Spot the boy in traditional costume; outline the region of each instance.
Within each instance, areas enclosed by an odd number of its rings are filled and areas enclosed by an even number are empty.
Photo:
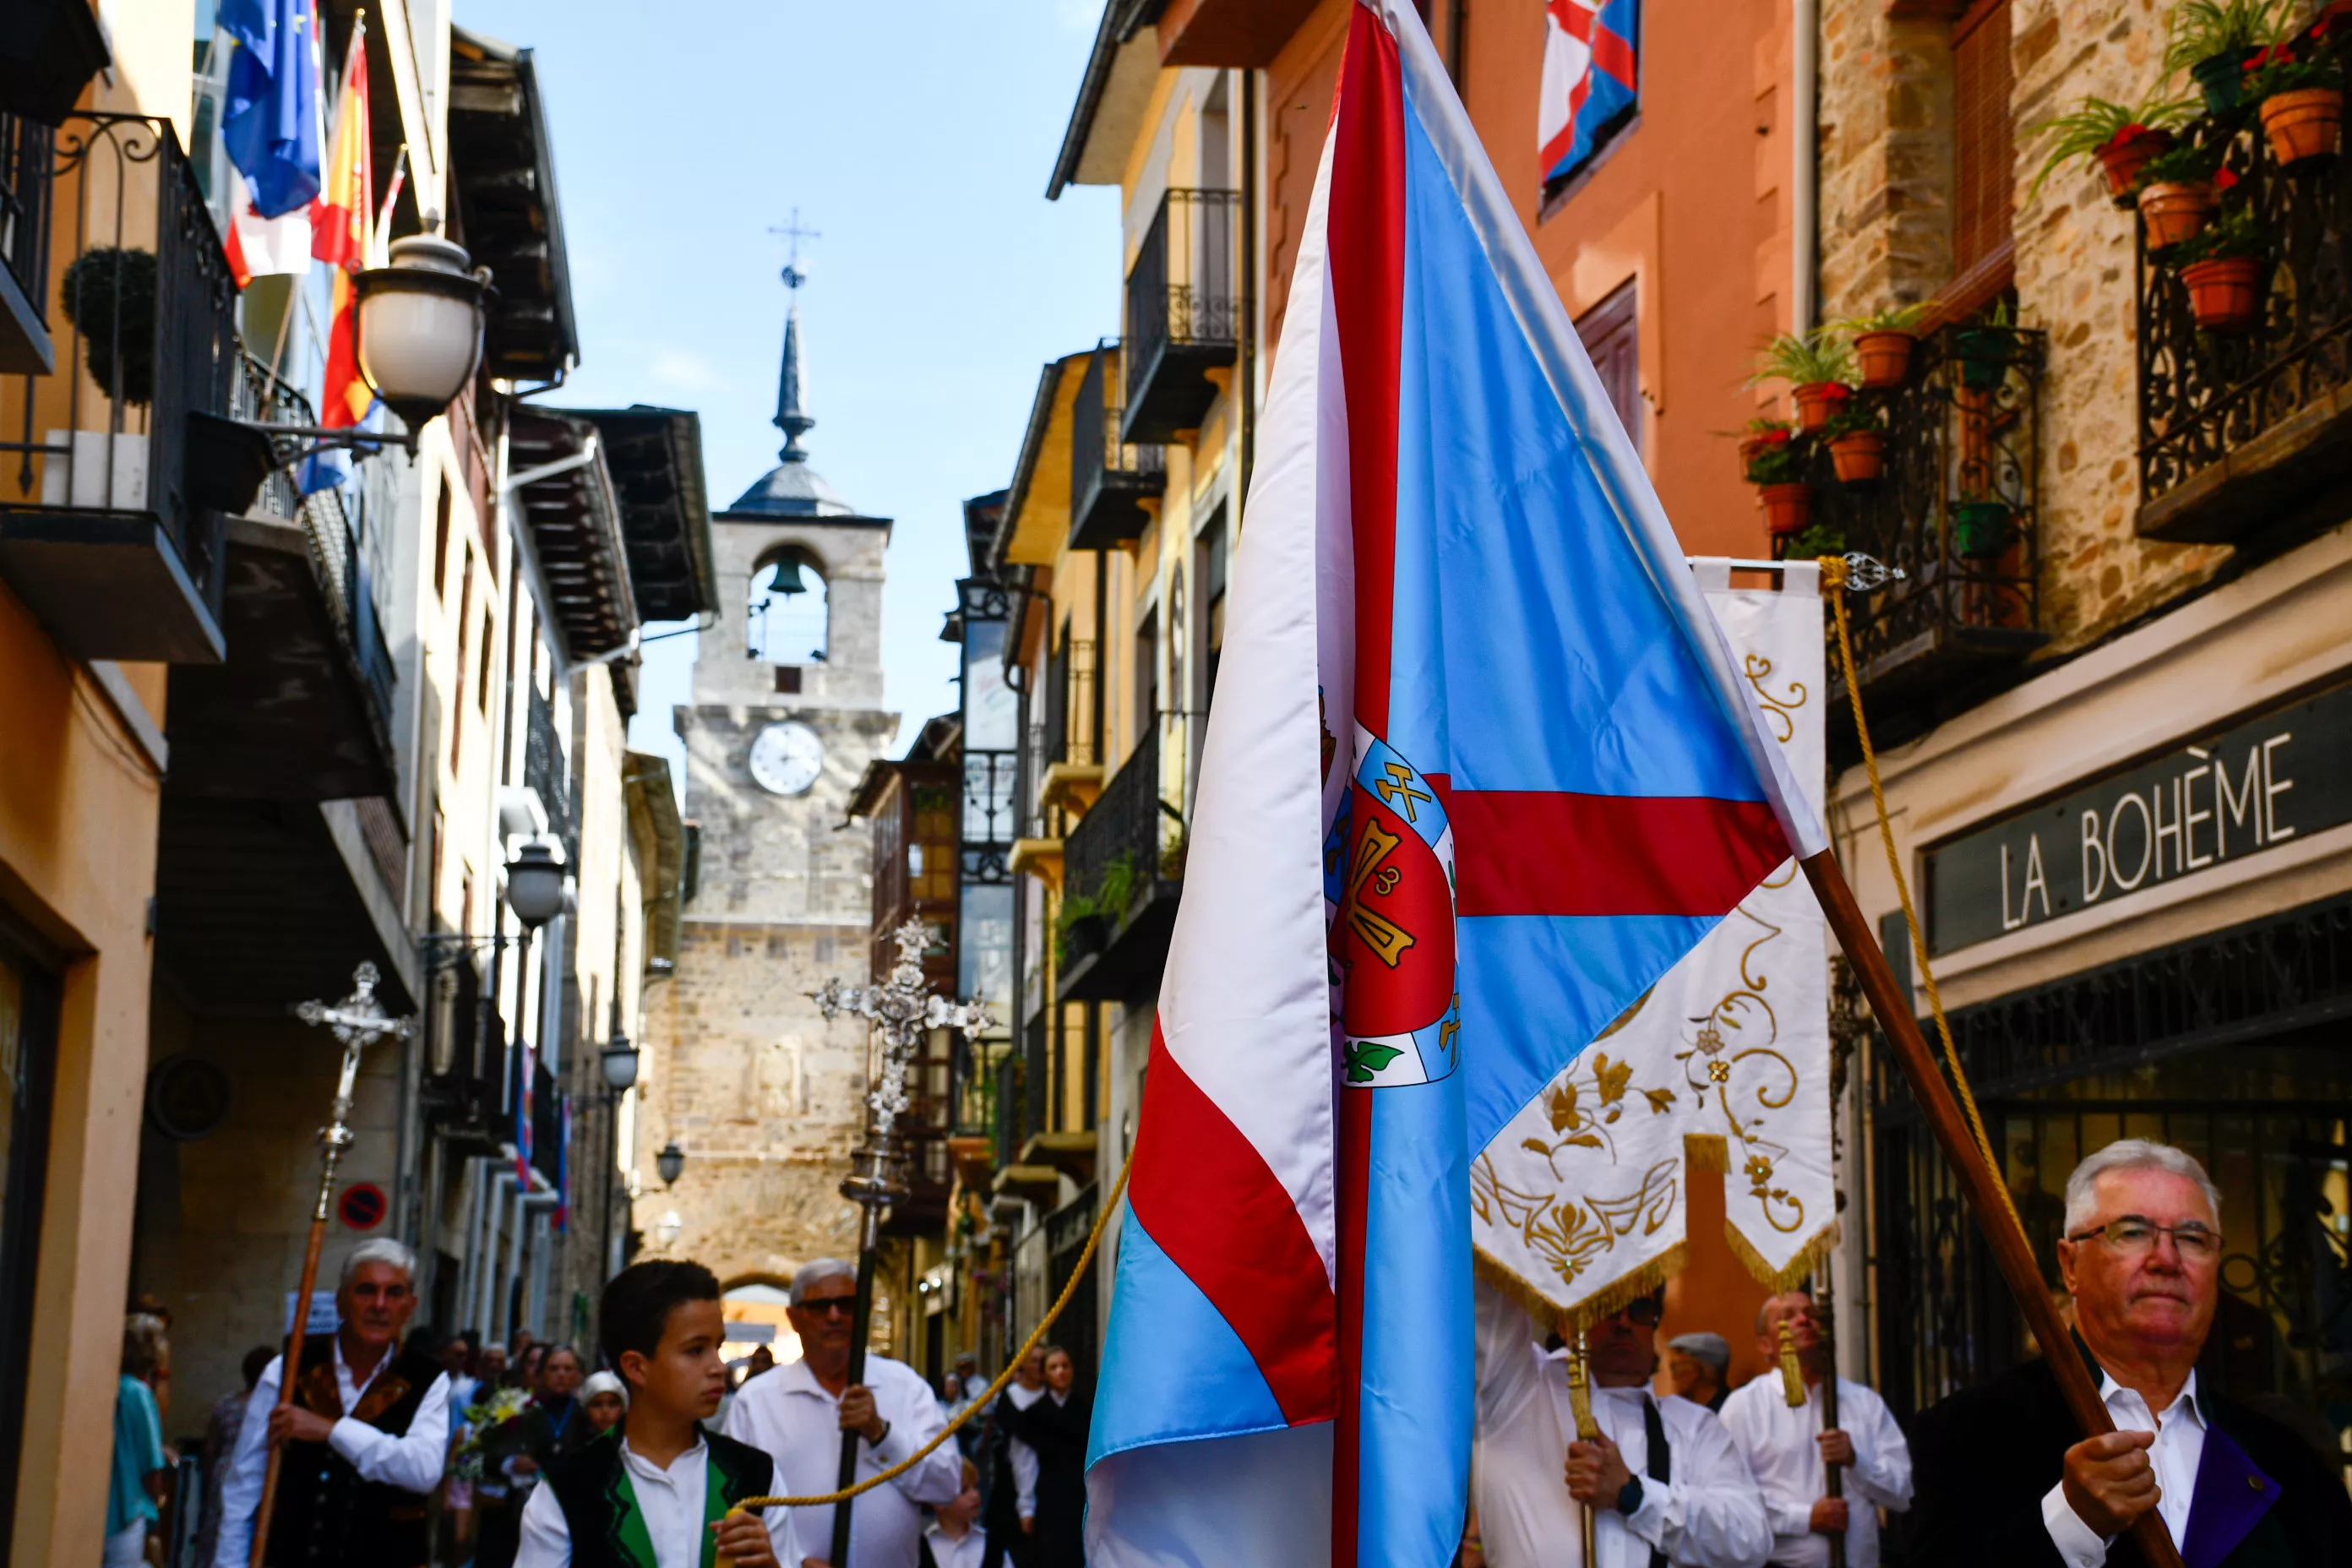
[[[719,1286],[709,1269],[688,1261],[646,1261],[625,1269],[606,1286],[600,1312],[604,1353],[628,1388],[628,1408],[620,1428],[555,1462],[524,1510],[517,1568],[709,1568],[725,1557],[738,1568],[800,1568],[805,1561],[796,1548],[788,1510],[730,1516],[743,1499],[772,1493],[772,1465],[767,1454],[703,1427],[728,1385]]]

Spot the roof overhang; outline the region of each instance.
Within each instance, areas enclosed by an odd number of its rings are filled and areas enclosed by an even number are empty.
[[[648,974],[664,977],[675,973],[677,964],[686,864],[686,835],[667,760],[654,753],[626,752],[623,776],[627,812],[641,846],[652,851],[639,870],[647,909],[644,962]]]
[[[1073,410],[1091,354],[1080,352],[1044,366],[1011,484],[1008,488],[986,563],[989,571],[1009,564],[1050,564],[1067,544]]]
[[[557,632],[565,663],[575,664],[625,649],[639,624],[622,524],[621,506],[596,425],[589,417],[518,403],[509,425],[511,470],[528,481],[513,489],[549,617]],[[560,466],[559,469],[533,479],[530,471]]]
[[[1115,184],[1120,183],[1129,152],[1142,125],[1161,64],[1159,35],[1153,26],[1167,0],[1108,0],[1046,192],[1047,199],[1056,199],[1068,184]]]
[[[1158,19],[1156,30],[1160,59],[1165,65],[1251,68],[1268,66],[1317,10],[1322,0],[1168,0]]]
[[[452,192],[460,221],[457,236],[476,262],[491,268],[497,289],[485,328],[484,360],[490,374],[515,382],[559,382],[578,358],[578,341],[549,128],[530,51],[452,26],[448,121]]]
[[[637,615],[642,621],[680,621],[718,608],[718,599],[698,413],[639,405],[618,410],[565,410],[567,414],[592,421],[600,434],[603,456],[619,500],[622,530]]]

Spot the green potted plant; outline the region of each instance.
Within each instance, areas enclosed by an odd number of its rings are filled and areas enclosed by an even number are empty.
[[[1846,552],[1847,542],[1842,530],[1834,523],[1818,522],[1788,538],[1780,556],[1784,561],[1797,561],[1843,555]]]
[[[1759,452],[1769,447],[1788,442],[1794,437],[1794,427],[1791,422],[1765,416],[1759,416],[1750,419],[1743,428],[1738,447],[1739,459],[1744,471]]]
[[[1076,963],[1099,953],[1107,943],[1109,924],[1096,898],[1066,890],[1055,914],[1056,967],[1065,973]]]
[[[1885,437],[1883,417],[1877,410],[1866,405],[1853,405],[1841,410],[1823,429],[1837,479],[1843,484],[1869,483],[1880,479],[1884,474]]]
[[[2271,43],[2280,26],[2283,0],[2184,0],[2171,13],[2164,66],[2168,72],[2185,72],[2197,83],[2209,111],[2219,116],[2237,110],[2245,100],[2246,64]]]
[[[2248,94],[2258,102],[2261,121],[2274,160],[2284,167],[2336,153],[2340,145],[2343,108],[2343,74],[2337,62],[2328,55],[2300,58],[2283,54],[2252,73],[2248,81]]]
[[[2128,205],[2141,171],[2148,162],[2173,143],[2173,128],[2187,121],[2193,106],[2188,101],[2154,98],[2134,106],[2091,97],[2073,110],[2031,127],[2032,134],[2050,136],[2042,163],[2026,197],[2032,203],[2048,179],[2068,164],[2082,160],[2096,160],[2105,173],[2110,194],[2118,205]]]
[[[83,337],[88,372],[105,395],[132,405],[149,405],[153,397],[157,260],[152,251],[100,246],[84,251],[67,268],[61,282],[61,302],[68,323]]]
[[[2267,238],[2252,211],[2242,209],[2221,218],[2167,254],[2189,295],[2192,309],[2199,329],[2214,332],[2240,332],[2254,325],[2261,312]]]
[[[1885,390],[1901,386],[1908,377],[1910,363],[1921,326],[1937,307],[1934,300],[1884,309],[1839,324],[1852,337],[1862,388],[1869,390]]]
[[[1747,384],[1752,387],[1775,381],[1790,385],[1796,410],[1796,430],[1801,434],[1817,433],[1851,395],[1856,374],[1853,352],[1839,332],[1824,325],[1799,333],[1783,333],[1772,339],[1761,352]]]
[[[2015,513],[2009,502],[1997,499],[1979,497],[1955,501],[1953,515],[1953,546],[1958,554],[1966,559],[1980,561],[1996,558],[2005,552],[2015,537]]]
[[[2224,138],[2184,140],[2150,161],[2143,171],[2137,201],[2151,251],[2167,248],[2194,237],[2210,220],[2218,205],[2213,182],[2228,142]]]
[[[1759,487],[1759,500],[1766,513],[1768,531],[1776,538],[1800,533],[1810,522],[1812,494],[1805,477],[1810,449],[1805,442],[1790,439],[1767,445],[1747,462],[1747,479]]]
[[[1982,393],[1999,385],[2020,353],[2020,341],[2007,300],[1999,300],[1986,318],[1954,330],[1951,339],[1951,352],[1963,389]]]

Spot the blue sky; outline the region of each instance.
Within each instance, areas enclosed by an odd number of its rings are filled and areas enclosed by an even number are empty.
[[[580,369],[551,403],[589,406],[659,404],[700,411],[709,494],[722,507],[773,464],[781,436],[772,426],[785,305],[781,227],[793,208],[824,237],[803,247],[804,402],[819,424],[806,439],[813,465],[861,510],[895,518],[883,625],[888,704],[903,715],[901,735],[953,703],[954,648],[936,639],[964,564],[961,501],[1008,483],[1041,363],[1118,331],[1118,235],[1115,190],[1075,188],[1052,204],[1043,196],[1100,11],[1090,0],[926,0],[911,6],[707,0],[658,12],[616,0],[459,0],[457,23],[533,49],[550,112],[582,345]],[[633,743],[677,756],[670,709],[689,695],[691,637],[648,647]]]

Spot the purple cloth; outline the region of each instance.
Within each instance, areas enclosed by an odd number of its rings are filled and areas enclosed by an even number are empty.
[[[2182,1553],[2186,1568],[2217,1568],[2259,1523],[2280,1497],[2280,1484],[2255,1466],[2245,1451],[2218,1427],[2209,1426],[2192,1496],[2192,1502]]]

